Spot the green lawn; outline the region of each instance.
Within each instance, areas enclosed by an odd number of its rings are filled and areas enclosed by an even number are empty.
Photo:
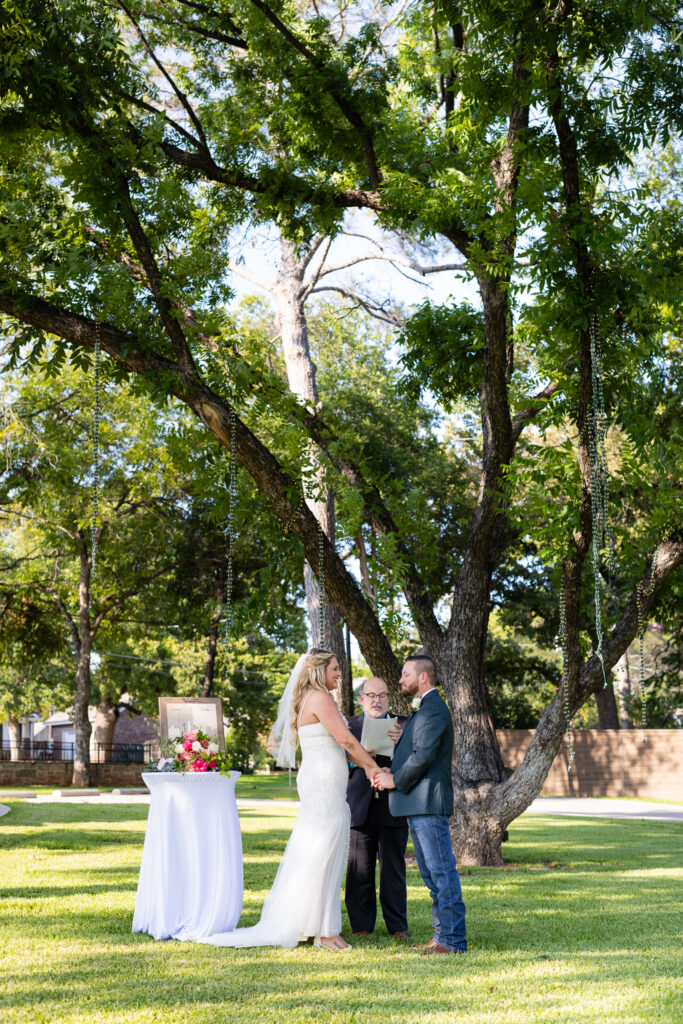
[[[130,932],[147,807],[130,805],[42,804],[16,802],[0,823],[0,893],[4,915],[0,951],[0,1018],[4,1023],[170,1024],[174,1021],[279,1024],[330,1022],[414,1022],[418,1024],[602,1024],[652,1021],[667,1024],[682,1020],[680,931],[681,825],[664,823],[533,817],[514,822],[505,852],[511,863],[506,869],[467,869],[462,873],[471,951],[467,957],[426,958],[389,940],[382,927],[376,938],[360,940],[350,954],[335,955],[314,948],[231,950],[171,942],[159,943]],[[242,810],[247,886],[243,924],[255,921],[296,812],[287,807]],[[430,937],[429,903],[416,871],[409,870],[409,919],[415,941]]]
[[[244,798],[275,799],[298,799],[296,787],[296,773],[293,771],[290,785],[287,771],[268,774],[250,775],[242,775],[237,783],[237,796]],[[68,789],[72,787],[38,786],[0,786],[0,793],[9,795],[16,791],[17,798],[23,790],[41,795],[50,794],[57,788]],[[113,787],[96,787],[103,793],[111,792]]]

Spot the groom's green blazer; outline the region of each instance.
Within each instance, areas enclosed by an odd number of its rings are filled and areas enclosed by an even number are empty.
[[[389,791],[389,806],[393,816],[442,815],[450,816],[453,812],[453,788],[451,770],[453,751],[453,724],[447,705],[436,690],[431,690],[424,696],[419,710],[408,720],[394,752],[392,767],[395,789]]]

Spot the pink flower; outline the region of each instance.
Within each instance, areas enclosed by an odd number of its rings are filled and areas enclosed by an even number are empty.
[[[208,762],[208,767],[211,768],[215,768],[216,766],[216,761],[217,760],[213,759]]]
[[[207,771],[207,767],[206,763],[202,760],[196,760],[192,769],[196,772],[203,772]]]
[[[185,734],[185,740],[190,741],[190,743],[196,741],[197,739],[197,733],[196,731],[192,731]]]
[[[208,749],[209,746],[209,742],[207,740],[203,740],[201,741],[201,745],[204,749]]]
[[[193,741],[187,738],[183,744],[183,747],[185,751],[191,751],[192,747],[192,743]]]

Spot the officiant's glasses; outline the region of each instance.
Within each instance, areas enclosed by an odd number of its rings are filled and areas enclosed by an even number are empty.
[[[389,696],[388,692],[380,693],[378,694],[369,692],[365,692],[360,695],[367,698],[373,703],[381,701],[388,700]]]

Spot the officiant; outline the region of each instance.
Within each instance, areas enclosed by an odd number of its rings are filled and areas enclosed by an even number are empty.
[[[345,888],[345,903],[354,935],[368,935],[373,932],[377,914],[376,881],[376,865],[379,860],[379,897],[382,913],[388,932],[399,940],[408,940],[405,854],[408,836],[406,817],[394,817],[389,810],[387,792],[373,789],[362,769],[351,765],[346,797],[351,811],[350,845]],[[389,695],[386,681],[373,676],[365,681],[359,696],[362,714],[351,719],[348,725],[354,736],[362,742],[365,720],[386,720],[389,709]],[[391,750],[400,736],[405,717],[397,717],[388,729],[389,744],[383,736],[386,749]],[[391,757],[376,750],[373,756],[380,767],[391,767]]]

